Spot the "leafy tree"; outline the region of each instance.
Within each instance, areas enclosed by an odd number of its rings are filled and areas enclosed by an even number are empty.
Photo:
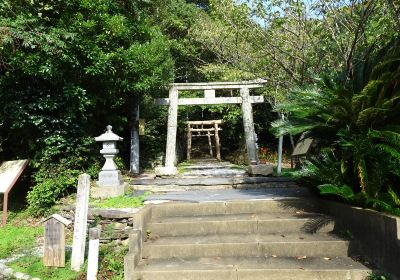
[[[148,1],[125,1],[121,2],[85,0],[62,1],[56,0],[42,2],[21,0],[19,1],[2,1],[0,5],[0,98],[2,105],[0,110],[2,151],[0,157],[4,159],[19,157],[30,157],[33,161],[33,165],[38,172],[35,176],[36,186],[28,197],[32,210],[41,211],[40,207],[48,206],[71,185],[58,170],[64,170],[74,178],[78,171],[88,169],[94,162],[93,149],[98,150],[92,139],[103,130],[106,124],[111,123],[117,132],[125,135],[134,96],[149,94],[172,79],[173,63],[169,50],[170,44],[158,27],[148,20],[146,12],[150,7]],[[49,180],[55,180],[59,183],[51,184]],[[49,190],[45,191],[43,186],[49,186]]]

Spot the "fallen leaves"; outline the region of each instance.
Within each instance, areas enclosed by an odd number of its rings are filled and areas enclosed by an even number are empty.
[[[307,258],[307,256],[299,256],[295,258],[298,260],[302,260]]]

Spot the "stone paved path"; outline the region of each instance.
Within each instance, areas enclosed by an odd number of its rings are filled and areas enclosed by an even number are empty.
[[[152,194],[145,199],[148,201],[166,200],[175,201],[202,202],[221,201],[244,200],[256,200],[281,199],[311,196],[311,193],[305,188],[283,188],[247,189],[234,189],[218,190],[192,191],[170,192],[159,194]]]

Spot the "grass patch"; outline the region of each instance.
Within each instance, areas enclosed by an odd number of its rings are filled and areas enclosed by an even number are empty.
[[[186,167],[190,166],[194,164],[194,161],[185,161],[180,163],[179,162],[178,167]]]
[[[139,207],[144,205],[145,198],[151,193],[147,192],[142,195],[134,197],[132,196],[124,195],[112,198],[102,199],[94,199],[90,202],[90,206],[92,207],[101,208],[134,208]]]
[[[77,279],[82,272],[75,272],[70,269],[70,258],[67,253],[67,259],[66,264],[64,268],[57,268],[47,267],[43,265],[42,258],[35,256],[29,256],[23,257],[13,262],[6,264],[15,270],[15,271],[24,273],[30,275],[30,276],[39,278],[43,280],[50,280],[54,279],[61,280],[68,280]]]
[[[294,177],[293,175],[297,170],[298,172],[298,169],[292,168],[282,168],[280,177],[288,177],[292,178]],[[277,169],[278,168],[274,167],[274,176],[277,176]]]
[[[23,250],[27,250],[33,248],[36,244],[36,238],[43,235],[43,226],[31,227],[24,225],[18,225],[8,224],[4,227],[0,227],[0,258],[4,258]]]
[[[124,280],[124,257],[128,251],[128,246],[123,246],[117,247],[110,245],[100,246],[99,259],[99,263],[100,263],[98,275],[98,280]]]

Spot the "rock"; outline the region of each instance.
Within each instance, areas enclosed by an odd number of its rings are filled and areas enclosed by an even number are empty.
[[[172,166],[173,167],[156,167],[155,170],[155,175],[159,177],[162,176],[173,176],[177,174],[178,172],[176,167]]]
[[[126,246],[130,245],[129,244],[129,239],[126,239],[121,241],[121,245]]]
[[[252,175],[256,175],[267,176],[271,175],[273,172],[273,165],[267,164],[259,164],[257,165],[249,165],[248,169],[248,173]]]
[[[115,223],[114,225],[114,229],[117,230],[122,230],[126,228],[127,227],[127,223]]]

